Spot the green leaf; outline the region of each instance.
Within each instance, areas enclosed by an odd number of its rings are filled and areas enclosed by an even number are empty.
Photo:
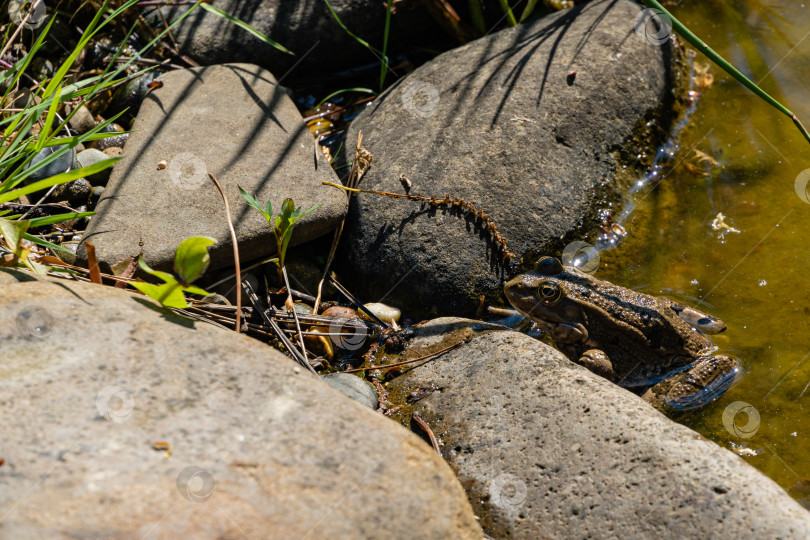
[[[60,99],[62,87],[58,85],[55,96],[48,111],[45,122],[39,134],[39,140],[36,147],[36,151],[39,152],[42,148],[45,142],[46,142],[51,138],[50,135],[56,112],[60,104]]]
[[[210,263],[210,256],[207,250],[208,246],[213,245],[216,241],[214,238],[202,236],[195,236],[183,240],[178,247],[175,254],[174,271],[180,283],[187,287],[204,273]]]
[[[168,283],[178,283],[174,276],[166,272],[154,270],[146,263],[141,255],[138,260],[139,265],[143,271],[149,274],[157,277]]]
[[[184,309],[189,307],[183,294],[182,288],[178,282],[174,281],[173,283],[167,283],[159,285],[143,282],[130,282],[134,287],[151,298],[158,301],[164,306],[173,308]]]
[[[201,7],[208,11],[216,14],[222,17],[253,35],[269,45],[270,45],[282,52],[292,55],[296,54],[291,51],[254,28],[248,24],[206,3],[201,3]]]
[[[319,208],[323,206],[323,204],[319,204],[305,211],[299,216],[297,217],[296,221],[302,218],[308,214]]]
[[[261,204],[256,197],[253,196],[246,192],[241,186],[237,186],[240,192],[247,203],[252,207],[261,213],[265,218],[268,223],[270,223],[272,219],[272,209],[269,200],[267,204],[268,210],[267,212],[263,209]]]
[[[16,251],[19,249],[20,242],[30,225],[30,221],[11,221],[0,218],[0,232],[7,243],[8,247]]]
[[[211,293],[199,287],[192,285],[183,288],[183,291],[187,293],[200,295],[207,296],[211,294]]]

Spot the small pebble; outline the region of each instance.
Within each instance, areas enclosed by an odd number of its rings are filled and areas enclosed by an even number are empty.
[[[109,157],[117,157],[121,155],[122,155],[123,150],[119,147],[110,147],[103,150],[103,153]]]
[[[364,305],[364,306],[381,320],[387,323],[391,323],[399,321],[402,312],[397,308],[380,303],[369,303]],[[365,312],[360,311],[359,316],[366,320],[371,320]]]
[[[321,376],[321,379],[331,387],[343,393],[350,398],[375,410],[378,405],[378,399],[376,389],[371,384],[357,376],[345,373],[333,373]]]
[[[162,170],[166,168],[167,166],[167,162],[166,160],[162,160],[158,162],[157,166],[157,170]]]
[[[92,114],[86,106],[81,105],[69,122],[69,126],[79,134],[83,134],[90,130],[96,125],[96,121]]]

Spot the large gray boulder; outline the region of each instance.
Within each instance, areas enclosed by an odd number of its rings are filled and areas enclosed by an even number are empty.
[[[111,178],[84,237],[95,244],[98,260],[106,267],[142,251],[147,262],[157,268],[171,268],[175,249],[183,239],[197,234],[217,238],[217,244],[211,248],[211,269],[233,265],[233,254],[222,197],[207,174],[212,173],[221,183],[229,201],[242,260],[269,255],[275,251],[275,239],[265,219],[245,202],[237,186],[258,197],[262,205],[270,198],[276,213],[287,196],[306,209],[321,203],[322,207],[303,218],[296,226],[292,244],[301,243],[329,232],[345,215],[346,195],[321,183],[338,179],[323,157],[297,109],[270,72],[250,64],[233,64],[174,71],[161,76],[163,86],[150,93],[143,103],[126,146],[125,158],[114,166]],[[83,245],[78,257],[85,257]]]
[[[618,198],[622,168],[638,165],[636,154],[654,148],[655,137],[669,126],[678,69],[679,51],[667,41],[663,46],[650,44],[634,32],[634,20],[640,8],[626,0],[600,0],[488,36],[435,58],[392,87],[352,123],[345,146],[347,161],[353,157],[356,135],[362,130],[364,144],[374,160],[360,187],[404,194],[401,174],[412,182],[411,192],[425,195],[462,197],[490,215],[513,253],[529,262],[539,254],[558,248],[594,223],[598,210]],[[501,300],[502,280],[509,272],[492,237],[474,218],[455,209],[437,208],[415,202],[362,194],[353,199],[344,236],[342,262],[346,283],[359,297],[375,300],[381,298],[420,318],[434,314],[473,314],[483,293],[491,303]]]
[[[413,434],[329,387],[276,350],[241,335],[175,316],[146,299],[117,289],[61,280],[37,280],[25,273],[0,269],[0,342],[4,343],[0,371],[0,405],[4,414],[0,474],[0,537],[7,538],[422,538],[481,538],[481,532],[463,491],[447,464]]]
[[[514,331],[473,331],[481,322],[442,318],[419,325],[406,355],[416,358],[466,339],[467,343],[395,379],[388,387],[392,396],[429,395],[411,405],[405,404],[404,417],[416,410],[443,444],[441,452],[457,473],[486,532],[494,538],[810,538],[810,514],[777,485],[734,454],[665,417],[640,398],[577,365],[552,348],[528,336]],[[721,416],[726,403],[722,400],[707,413]]]
[[[328,9],[324,0],[218,0],[214,6],[242,20],[293,52],[294,56],[282,52],[235,25],[226,22],[216,14],[198,8],[175,28],[174,35],[181,51],[203,64],[234,62],[248,62],[258,64],[271,70],[286,82],[304,77],[321,77],[351,67],[366,66],[380,61],[379,55],[360,44],[340,26]],[[416,45],[422,46],[450,41],[441,31],[421,2],[397,2],[391,20],[388,54],[393,60],[400,53]],[[328,0],[331,6],[343,24],[354,34],[379,50],[383,49],[386,13],[385,3],[375,0]],[[174,21],[187,12],[190,6],[174,6],[160,9],[168,21]],[[162,25],[153,8],[148,8],[153,20]],[[379,72],[379,66],[371,69]]]

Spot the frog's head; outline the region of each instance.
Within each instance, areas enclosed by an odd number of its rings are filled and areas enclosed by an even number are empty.
[[[520,275],[507,282],[505,286],[505,293],[508,300],[517,311],[546,329],[550,330],[562,324],[571,326],[580,316],[580,306],[572,300],[572,277],[580,278],[572,274],[580,274],[576,269],[564,267],[558,258],[550,257],[542,257],[537,263],[533,272]]]

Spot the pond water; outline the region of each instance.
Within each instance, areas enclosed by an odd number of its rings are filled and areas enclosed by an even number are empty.
[[[729,330],[715,337],[720,352],[741,358],[745,373],[735,386],[712,406],[674,418],[725,447],[733,450],[808,506],[810,487],[810,280],[810,200],[805,189],[796,190],[796,178],[810,179],[810,146],[793,123],[712,64],[713,84],[704,90],[685,128],[677,135],[678,148],[661,173],[662,179],[639,190],[633,198],[633,210],[622,222],[629,234],[617,249],[603,252],[596,276],[651,294],[660,294],[686,301],[726,321]],[[736,1],[685,1],[668,9],[713,48],[810,126],[810,8],[797,1],[778,5],[756,0]],[[726,223],[740,232],[717,232],[709,226],[719,212],[724,214]],[[718,167],[694,153],[695,148],[717,161]],[[705,56],[697,55],[696,64],[709,64]]]

